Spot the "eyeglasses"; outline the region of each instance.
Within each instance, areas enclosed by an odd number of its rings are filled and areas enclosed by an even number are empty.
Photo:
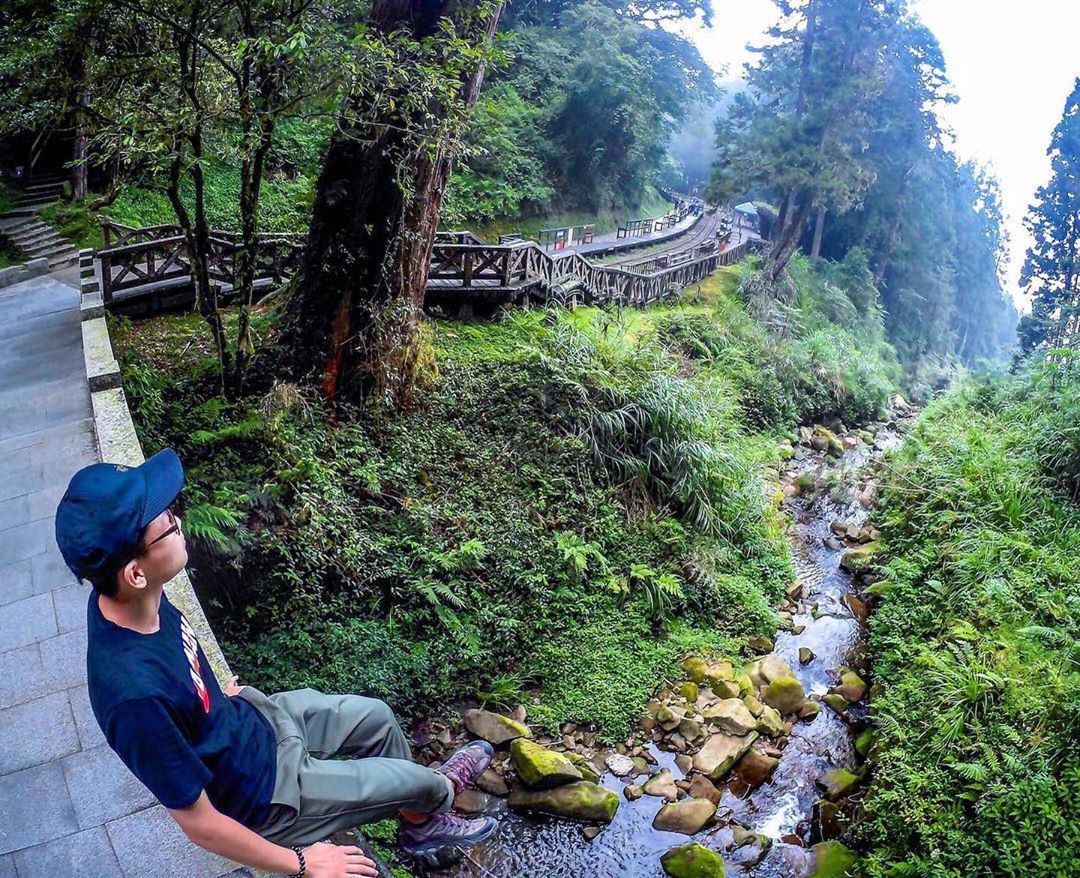
[[[143,551],[147,551],[150,547],[175,533],[179,532],[181,526],[170,508],[165,511],[171,526],[164,532],[147,543]]]

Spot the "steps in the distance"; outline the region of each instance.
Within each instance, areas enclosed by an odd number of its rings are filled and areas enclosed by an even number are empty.
[[[39,178],[25,187],[14,207],[0,215],[0,234],[29,259],[47,258],[51,272],[78,264],[78,251],[55,228],[41,220],[38,215],[43,208],[54,203],[63,196],[64,190],[63,178]]]

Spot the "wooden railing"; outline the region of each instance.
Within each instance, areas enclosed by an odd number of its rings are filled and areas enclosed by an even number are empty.
[[[717,267],[734,263],[749,252],[750,242],[722,251],[715,242],[699,243],[677,253],[670,253],[630,266],[607,266],[595,264],[578,252],[549,254],[533,240],[489,245],[467,231],[437,233],[427,278],[429,294],[440,300],[468,302],[471,295],[482,295],[485,288],[507,301],[524,297],[539,303],[648,305],[667,297],[715,271]],[[119,294],[141,292],[152,294],[191,290],[191,262],[186,238],[172,225],[137,230],[110,222],[108,235],[111,245],[96,254],[101,270],[103,301],[108,306]],[[256,277],[259,290],[281,282],[295,272],[303,246],[300,236],[262,235],[256,253]],[[212,233],[208,267],[211,282],[224,297],[234,292],[236,257],[240,247],[236,234]]]
[[[181,288],[191,283],[192,265],[187,239],[175,225],[136,229],[109,222],[104,228],[110,245],[96,253],[100,266],[103,303],[107,305],[119,294],[139,289],[148,292]],[[255,256],[255,279],[260,288],[280,283],[295,271],[301,251],[303,237],[290,235],[260,235]],[[236,234],[214,231],[211,235],[207,266],[210,281],[223,296],[234,292],[236,256],[241,247]]]

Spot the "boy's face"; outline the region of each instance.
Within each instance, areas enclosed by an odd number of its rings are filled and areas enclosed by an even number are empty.
[[[185,537],[181,528],[181,519],[168,509],[147,525],[143,541],[147,548],[136,560],[148,583],[163,585],[184,568],[188,560]]]

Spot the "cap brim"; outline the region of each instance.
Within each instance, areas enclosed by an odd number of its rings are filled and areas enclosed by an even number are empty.
[[[173,449],[167,447],[148,459],[138,467],[145,477],[147,489],[146,500],[140,526],[141,530],[164,512],[175,501],[183,486],[184,480],[184,472],[179,457]]]

